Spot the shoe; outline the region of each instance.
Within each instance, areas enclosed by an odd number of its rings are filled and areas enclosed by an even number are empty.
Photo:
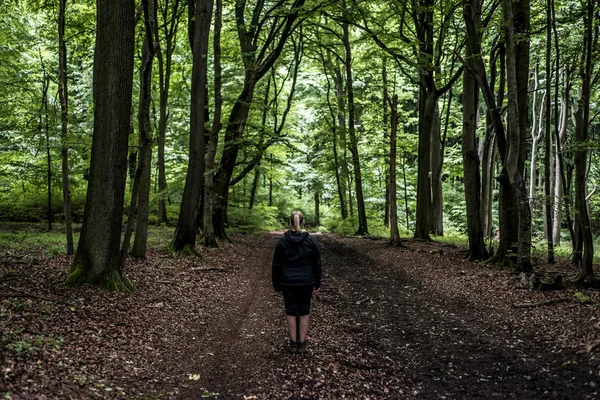
[[[297,352],[300,353],[305,353],[307,350],[307,342],[306,340],[303,342],[298,342],[298,347]]]
[[[289,345],[288,349],[290,353],[294,354],[298,352],[298,342],[290,339],[289,344]]]

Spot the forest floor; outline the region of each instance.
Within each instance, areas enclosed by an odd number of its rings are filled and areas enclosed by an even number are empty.
[[[67,256],[47,256],[0,249],[0,397],[20,399],[38,398],[219,399],[394,399],[540,398],[565,399],[600,398],[600,331],[598,291],[531,292],[520,287],[519,277],[497,266],[466,262],[464,249],[438,243],[405,242],[405,247],[388,247],[383,240],[338,237],[330,234],[315,235],[321,249],[324,269],[323,288],[313,301],[308,354],[287,355],[282,298],[272,290],[270,275],[271,253],[281,233],[238,236],[218,250],[203,251],[203,258],[172,257],[165,251],[151,250],[146,261],[130,260],[125,271],[137,287],[132,295],[110,293],[93,287],[67,288],[63,285],[71,258]],[[565,262],[552,268],[574,275],[572,267]]]

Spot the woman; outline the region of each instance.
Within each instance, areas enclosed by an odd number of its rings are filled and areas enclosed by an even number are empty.
[[[319,291],[321,284],[321,263],[319,251],[315,241],[308,233],[301,231],[304,223],[304,215],[298,211],[292,211],[289,222],[290,228],[277,243],[274,253],[272,268],[272,279],[274,290],[283,294],[285,305],[286,316],[290,340],[289,350],[293,353],[306,353],[306,342],[309,325],[309,317],[311,297]]]

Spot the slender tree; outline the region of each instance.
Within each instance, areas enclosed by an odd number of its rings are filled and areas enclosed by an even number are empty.
[[[544,174],[545,218],[545,230],[547,246],[547,261],[551,264],[555,262],[554,253],[553,232],[553,204],[551,192],[551,177],[552,173],[551,166],[552,142],[551,115],[551,81],[552,73],[551,66],[552,34],[552,7],[551,0],[547,0],[546,5],[546,56],[545,63],[546,85],[545,108],[545,121]]]
[[[482,260],[488,257],[484,242],[484,236],[481,209],[481,183],[479,166],[480,162],[476,146],[477,110],[479,95],[479,87],[474,76],[466,70],[463,77],[463,118],[462,141],[462,151],[464,170],[464,185],[467,219],[467,231],[469,239],[469,258],[473,260]],[[468,33],[466,45],[466,62],[470,70],[474,70],[477,55],[481,53],[481,14],[482,2],[478,0],[472,0],[463,3],[463,14]]]
[[[306,0],[294,0],[289,9],[285,8],[286,3],[282,1],[278,2],[271,8],[263,9],[264,1],[257,1],[251,15],[251,21],[247,21],[247,3],[243,1],[236,1],[235,8],[235,16],[241,53],[244,67],[244,83],[241,91],[231,109],[228,120],[224,137],[224,148],[215,179],[215,203],[213,221],[216,236],[220,238],[226,238],[225,228],[227,223],[227,212],[229,189],[239,150],[241,145],[241,141],[257,84],[274,64],[279,57],[287,40],[297,25],[297,18]],[[265,39],[260,40],[264,28],[270,28],[271,32]]]
[[[575,224],[575,230],[577,239],[573,257],[580,263],[581,271],[578,279],[581,283],[585,281],[596,285],[600,283],[594,276],[593,259],[594,245],[586,197],[587,193],[587,168],[588,146],[590,115],[590,102],[592,82],[593,77],[592,72],[593,44],[598,40],[598,31],[594,29],[596,18],[596,0],[589,0],[584,11],[584,28],[583,53],[581,58],[579,72],[582,84],[582,90],[575,116],[576,121],[574,158],[575,168],[575,207],[576,211]]]
[[[69,161],[68,151],[69,147],[68,136],[68,102],[67,57],[67,49],[65,39],[65,17],[67,0],[59,0],[58,31],[58,37],[59,41],[58,45],[59,55],[58,83],[61,108],[61,170],[63,197],[63,204],[67,244],[67,254],[74,254],[73,234],[72,223],[72,208],[70,182]]]
[[[177,34],[179,25],[184,8],[181,5],[181,0],[165,0],[164,3],[160,1],[157,5],[162,4],[162,7],[155,7],[157,15],[160,15],[160,23],[155,23],[155,31],[156,53],[159,75],[159,119],[157,137],[157,141],[158,155],[157,159],[158,177],[158,218],[161,223],[167,223],[168,221],[166,206],[167,202],[167,184],[165,168],[165,147],[166,133],[169,116],[168,106],[171,86],[172,68],[173,56],[177,42]],[[164,42],[164,46],[161,39],[161,33],[162,31]]]
[[[389,203],[390,209],[389,213],[390,235],[390,244],[395,245],[395,246],[401,244],[398,226],[397,203],[396,167],[397,161],[397,142],[398,120],[398,95],[394,94],[390,105],[391,113],[390,151],[389,152],[389,181],[388,185],[389,189]]]
[[[208,44],[213,8],[213,0],[196,0],[192,47],[193,58],[190,121],[189,157],[185,186],[174,239],[172,245],[173,249],[177,251],[187,251],[191,253],[198,254],[195,248],[196,235],[198,227],[197,215],[204,183],[203,179],[205,168],[205,142],[207,115],[206,117],[207,87]]]
[[[216,0],[213,41],[214,77],[213,89],[214,91],[214,110],[213,123],[210,132],[206,160],[204,189],[203,216],[203,241],[205,246],[214,248],[218,246],[213,223],[214,191],[214,178],[215,158],[217,150],[219,132],[222,126],[221,120],[223,99],[221,92],[222,81],[221,54],[222,7],[222,0]]]
[[[142,49],[142,62],[140,68],[140,89],[138,110],[139,147],[137,168],[141,170],[139,177],[137,213],[135,233],[135,237],[131,252],[132,257],[145,258],[147,241],[148,222],[150,202],[151,168],[153,142],[150,112],[152,97],[152,74],[154,58],[156,50],[154,42],[155,24],[155,0],[143,0],[145,34]]]
[[[368,227],[364,199],[362,183],[362,177],[360,161],[358,150],[358,142],[355,127],[355,107],[352,68],[352,57],[349,34],[349,25],[346,20],[342,23],[343,35],[343,40],[345,51],[346,88],[348,104],[348,135],[350,139],[350,144],[349,149],[351,153],[354,176],[356,195],[358,219],[359,225],[357,231],[357,235],[364,235],[368,234]],[[344,13],[346,13],[346,5],[344,0],[342,0],[342,6],[344,9]]]
[[[508,94],[508,133],[507,140],[508,144],[506,162],[502,172],[505,178],[509,181],[517,201],[519,222],[518,227],[518,262],[517,269],[521,271],[531,271],[532,267],[530,259],[531,247],[531,212],[525,184],[521,172],[520,163],[522,139],[524,132],[521,128],[521,120],[518,114],[523,110],[519,103],[517,59],[515,45],[515,35],[512,6],[512,0],[503,0],[504,31],[507,48],[507,72]]]

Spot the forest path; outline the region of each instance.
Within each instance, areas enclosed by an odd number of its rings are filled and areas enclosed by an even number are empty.
[[[315,234],[322,253],[324,272],[322,291],[313,299],[308,355],[291,355],[286,352],[287,335],[281,295],[273,292],[271,282],[271,258],[280,233],[256,235],[233,235],[233,243],[222,243],[220,249],[202,249],[202,258],[170,255],[166,249],[151,249],[146,260],[129,259],[126,271],[137,287],[133,294],[114,293],[88,286],[69,288],[63,285],[73,256],[47,256],[43,253],[7,253],[0,263],[0,397],[13,398],[200,399],[390,399],[549,398],[572,399],[598,398],[600,331],[599,315],[600,293],[572,290],[545,292],[522,290],[517,276],[501,267],[467,262],[463,248],[437,243],[407,242],[404,248],[389,248],[386,241]],[[573,272],[567,262],[552,267],[563,273]],[[539,307],[515,308],[515,303],[544,304]]]
[[[363,240],[364,248],[354,248],[353,244],[326,234],[316,236],[321,248],[324,268],[323,289],[313,301],[309,353],[305,355],[290,355],[285,352],[286,337],[281,296],[273,293],[270,280],[270,260],[278,235],[271,234],[268,240],[250,241],[245,265],[229,278],[220,294],[227,310],[224,314],[210,316],[203,325],[204,333],[188,367],[200,376],[183,397],[192,399],[204,396],[221,399],[328,399],[469,398],[593,398],[598,396],[598,363],[590,355],[557,345],[549,336],[506,318],[485,304],[485,297],[468,299],[450,296],[427,285],[411,272],[414,266],[431,269],[429,262],[448,263],[450,259],[418,254],[411,250],[392,249],[393,260],[382,260],[381,253],[367,254],[374,245],[377,251],[383,248],[380,242],[373,245]]]

